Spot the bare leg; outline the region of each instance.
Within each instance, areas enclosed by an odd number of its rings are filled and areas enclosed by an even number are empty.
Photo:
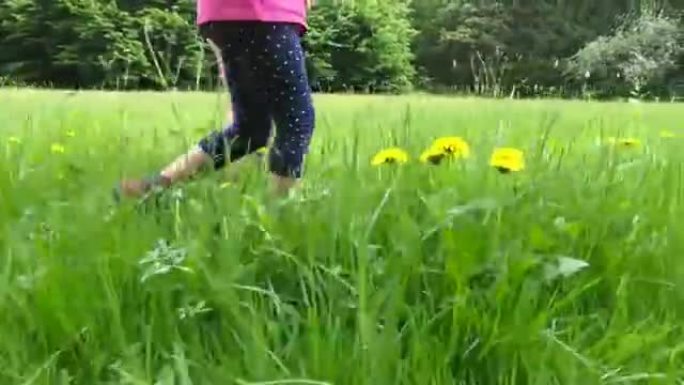
[[[126,197],[138,197],[144,195],[155,184],[160,186],[166,188],[197,173],[203,167],[211,163],[211,158],[200,149],[196,148],[180,156],[162,170],[154,181],[135,179],[124,179],[120,184],[120,190],[122,195]]]
[[[203,168],[212,165],[212,159],[204,152],[200,149],[193,149],[188,152],[178,157],[172,162],[162,169],[156,181],[157,185],[164,188],[167,188],[177,183],[187,179],[198,173]],[[122,194],[127,197],[139,197],[147,193],[152,186],[152,182],[148,180],[132,179],[124,179],[119,186]],[[262,159],[254,154],[252,154],[228,165],[226,170],[228,180],[236,180],[250,162],[258,162]],[[271,181],[273,193],[279,196],[286,195],[297,182],[294,178],[283,177],[272,173]]]
[[[211,158],[199,148],[196,148],[191,150],[187,153],[178,157],[161,171],[161,176],[171,184],[188,178],[195,174],[203,167],[211,163]]]
[[[211,158],[199,148],[195,148],[178,157],[161,171],[155,181],[131,179],[123,180],[120,185],[121,194],[127,197],[135,197],[143,195],[150,189],[152,182],[166,188],[179,181],[190,177],[203,167],[211,163]],[[220,49],[211,39],[208,39],[208,43],[215,56],[217,64],[219,78],[222,82],[224,88],[227,88],[227,82],[225,76],[225,66],[223,62]],[[227,109],[227,116],[230,117],[231,110]]]
[[[280,196],[284,196],[288,194],[291,190],[297,183],[296,179],[288,177],[283,177],[275,174],[271,174],[272,191],[275,195]]]
[[[123,180],[120,185],[120,191],[123,196],[130,197],[139,197],[147,193],[151,187],[156,186],[167,188],[176,183],[188,178],[197,173],[200,169],[213,164],[213,159],[209,154],[200,148],[195,148],[180,156],[161,170],[161,172],[151,179],[138,180],[134,179]],[[297,184],[296,178],[284,177],[276,174],[272,174],[271,181],[273,193],[280,196],[285,195]],[[213,41],[209,39],[209,44],[216,57],[219,69],[220,78],[224,82],[224,86],[228,88],[228,82],[225,76],[225,68],[218,45]],[[253,160],[254,156],[247,156],[231,164],[228,168],[229,178],[235,178],[242,170],[242,164],[249,160]],[[229,118],[231,114],[231,110],[227,110]],[[255,109],[260,112],[259,108]]]

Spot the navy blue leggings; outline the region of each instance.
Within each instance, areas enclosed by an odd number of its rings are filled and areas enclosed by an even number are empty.
[[[221,168],[228,162],[233,162],[267,145],[271,135],[272,121],[276,126],[276,132],[269,153],[269,169],[273,173],[281,176],[299,178],[302,173],[303,162],[313,134],[315,115],[310,88],[306,71],[304,54],[301,44],[300,27],[293,24],[253,22],[226,22],[207,23],[200,27],[204,37],[210,40],[220,48],[232,101],[233,123],[222,130],[214,132],[202,139],[199,144],[200,148],[214,159],[214,168]]]

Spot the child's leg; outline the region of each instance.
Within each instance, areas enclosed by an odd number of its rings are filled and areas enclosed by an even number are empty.
[[[167,187],[194,174],[203,167],[211,164],[215,170],[225,166],[226,162],[233,162],[266,146],[271,130],[271,119],[268,109],[266,90],[254,85],[260,83],[245,54],[242,39],[234,39],[244,35],[244,31],[232,26],[219,25],[213,25],[210,34],[212,43],[221,50],[223,68],[227,67],[226,82],[230,91],[234,123],[223,130],[214,132],[202,139],[197,147],[180,156],[165,168],[152,180],[126,180],[121,183],[121,189],[124,195],[133,196],[144,194],[154,184]]]
[[[305,64],[305,59],[298,28],[287,24],[265,25],[264,55],[260,66],[268,86],[269,102],[270,111],[276,123],[276,135],[269,156],[269,168],[273,175],[276,189],[280,192],[287,192],[301,176],[305,155],[308,151],[309,146],[314,129],[315,115]]]
[[[231,95],[233,118],[233,124],[220,131],[216,131],[205,137],[199,143],[199,148],[213,160],[213,168],[218,169],[222,168],[228,163],[235,162],[267,145],[272,125],[265,92],[254,86],[255,81],[253,72],[244,58],[227,59],[228,75],[228,83]]]

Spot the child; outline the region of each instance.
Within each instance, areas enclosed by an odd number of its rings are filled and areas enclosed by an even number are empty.
[[[205,165],[212,165],[215,170],[221,168],[228,162],[234,162],[266,146],[271,134],[272,119],[276,126],[276,132],[267,160],[277,194],[287,193],[301,176],[303,163],[313,133],[315,116],[300,38],[306,30],[306,14],[311,5],[311,0],[197,0],[197,20],[201,33],[220,57],[220,69],[230,91],[233,117],[232,124],[203,138],[197,147],[182,155],[156,175],[142,180],[122,180],[117,191],[125,197],[137,197],[143,195],[156,186],[165,188],[195,173]]]

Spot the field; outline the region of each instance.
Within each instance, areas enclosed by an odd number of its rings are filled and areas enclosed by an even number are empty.
[[[676,104],[643,104],[552,101],[503,101],[414,95],[397,97],[320,95],[316,99],[318,125],[302,187],[287,199],[269,199],[266,175],[253,163],[234,181],[224,172],[208,175],[147,201],[114,203],[110,190],[121,175],[144,176],[190,146],[222,119],[226,96],[195,93],[117,93],[2,90],[0,100],[0,384],[176,385],[221,384],[540,384],[684,384],[684,229],[679,221],[684,213],[684,107]],[[470,157],[434,165],[421,163],[418,158],[434,138],[459,135],[470,144]],[[503,174],[488,163],[496,147],[515,147],[524,152],[525,169]],[[411,155],[407,164],[370,165],[376,151],[394,146],[403,148]]]

